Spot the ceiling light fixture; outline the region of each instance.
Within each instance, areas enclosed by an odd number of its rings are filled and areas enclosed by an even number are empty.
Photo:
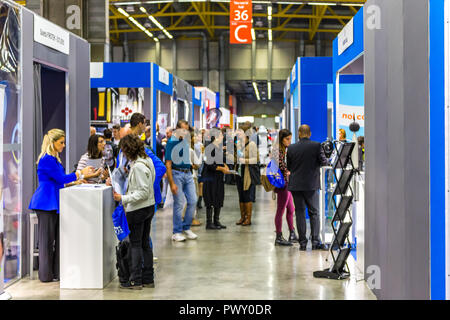
[[[158,39],[149,31],[133,17],[129,15],[126,11],[121,8],[117,8],[118,12],[125,16],[128,20],[129,20],[137,27],[141,30],[148,36],[154,40],[155,42],[159,42],[159,39]]]
[[[142,12],[148,15],[148,17],[152,23],[156,25],[169,39],[173,39],[173,36],[159,23],[155,17],[149,14],[145,8],[141,6],[140,9]]]
[[[271,100],[272,94],[272,90],[271,83],[269,80],[267,84],[268,86],[268,100]]]
[[[260,101],[260,97],[258,89],[256,82],[253,82],[253,87],[255,91],[256,96],[258,101]]]

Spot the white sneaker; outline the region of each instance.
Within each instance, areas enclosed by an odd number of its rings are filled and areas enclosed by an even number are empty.
[[[186,236],[187,239],[191,240],[195,240],[199,237],[189,229],[190,230],[185,230],[184,232]]]
[[[186,240],[186,237],[180,233],[175,233],[177,234],[173,234],[172,239],[174,241],[181,242]]]

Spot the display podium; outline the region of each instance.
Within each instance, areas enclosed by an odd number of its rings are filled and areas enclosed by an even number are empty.
[[[61,189],[60,194],[60,289],[102,289],[116,276],[115,259],[115,247],[117,243],[112,220],[112,214],[114,210],[114,204],[112,188],[105,185],[80,185]]]

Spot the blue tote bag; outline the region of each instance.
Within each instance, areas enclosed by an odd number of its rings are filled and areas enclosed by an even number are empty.
[[[269,181],[273,186],[279,189],[281,189],[285,187],[285,181],[282,173],[278,166],[276,164],[274,160],[272,159],[268,165],[267,164],[266,174]]]
[[[115,233],[119,241],[121,241],[127,237],[130,233],[124,208],[123,207],[122,203],[120,203],[113,212],[112,217],[114,228]]]

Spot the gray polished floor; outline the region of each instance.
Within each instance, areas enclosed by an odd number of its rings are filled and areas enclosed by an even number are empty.
[[[199,236],[199,240],[180,243],[172,243],[172,211],[170,207],[157,212],[151,231],[155,255],[159,258],[155,265],[156,274],[155,279],[156,288],[133,291],[119,289],[117,278],[103,290],[59,290],[59,283],[41,283],[37,280],[24,279],[6,289],[14,299],[194,299],[202,300],[213,299],[376,299],[363,281],[356,281],[353,276],[349,280],[339,281],[313,278],[312,272],[327,267],[325,260],[327,252],[309,251],[299,253],[298,246],[288,247],[274,247],[275,234],[274,219],[276,203],[261,187],[257,189],[257,201],[254,205],[253,224],[249,227],[236,226],[235,221],[240,217],[236,190],[234,186],[227,186],[225,206],[222,210],[222,222],[229,227],[224,230],[205,230],[204,225],[191,228]],[[205,221],[205,208],[199,211],[200,220]],[[284,230],[287,237],[287,226],[284,220]],[[348,258],[351,269],[353,264],[352,258]]]

